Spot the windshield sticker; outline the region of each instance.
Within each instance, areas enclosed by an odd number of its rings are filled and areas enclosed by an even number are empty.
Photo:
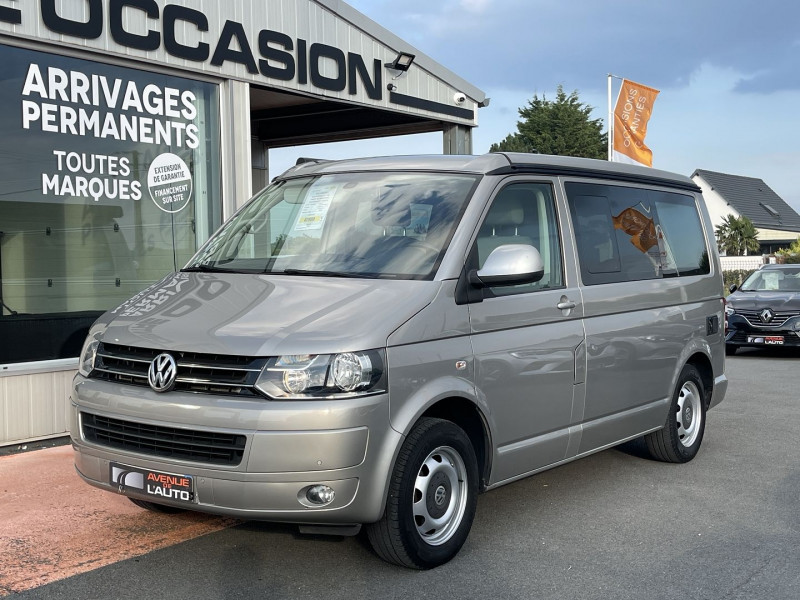
[[[763,272],[762,275],[764,282],[763,290],[770,291],[777,290],[780,288],[779,281],[781,273],[775,272]]]
[[[424,240],[428,231],[432,210],[432,206],[428,204],[411,204],[410,207],[411,218],[410,227],[411,231],[408,235]]]
[[[301,209],[293,229],[297,232],[302,231],[321,230],[323,226],[332,201],[338,189],[339,185],[324,185],[318,186],[314,185],[310,189]]]

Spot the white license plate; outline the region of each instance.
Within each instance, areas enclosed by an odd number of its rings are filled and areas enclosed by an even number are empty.
[[[175,474],[149,470],[111,462],[110,467],[110,482],[117,487],[120,492],[128,490],[144,494],[152,497],[154,501],[167,499],[177,501],[191,503],[195,502],[194,481],[193,476],[182,474]]]
[[[773,345],[784,345],[784,336],[748,336],[748,343],[756,344]]]

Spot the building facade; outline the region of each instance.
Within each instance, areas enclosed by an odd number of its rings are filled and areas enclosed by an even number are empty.
[[[70,383],[87,328],[101,314],[182,265],[229,215],[269,179],[269,148],[434,131],[442,131],[444,153],[471,153],[471,130],[486,99],[480,91],[340,0],[0,0],[0,348],[0,445],[64,435]]]
[[[800,216],[775,192],[761,179],[698,169],[692,174],[692,178],[702,190],[712,223],[716,227],[722,224],[724,218],[731,215],[737,218],[745,215],[755,226],[760,247],[759,254],[771,254],[782,248],[786,248],[800,236]]]

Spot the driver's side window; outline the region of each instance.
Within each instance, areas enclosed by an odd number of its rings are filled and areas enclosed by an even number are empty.
[[[552,187],[549,183],[538,183],[531,182],[509,184],[496,195],[480,228],[472,254],[478,260],[477,269],[482,268],[489,254],[499,246],[509,244],[524,244],[534,246],[540,253],[544,266],[544,276],[537,282],[513,286],[500,286],[489,288],[486,295],[490,297],[531,292],[536,290],[563,287],[564,283],[560,239],[555,211]]]

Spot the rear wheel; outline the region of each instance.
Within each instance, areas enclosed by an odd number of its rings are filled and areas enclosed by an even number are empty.
[[[185,509],[168,505],[160,504],[129,497],[128,499],[134,504],[139,507],[150,511],[168,514],[173,514],[185,512]]]
[[[704,388],[701,376],[694,365],[685,365],[678,380],[664,428],[645,436],[645,440],[649,454],[655,459],[667,462],[684,463],[692,460],[699,450],[704,435],[706,408]]]
[[[441,419],[423,418],[413,429],[401,448],[392,476],[388,498],[382,520],[367,526],[368,537],[377,554],[386,561],[411,568],[420,569],[433,568],[450,560],[458,553],[469,533],[477,504],[478,472],[476,456],[469,438],[461,428],[451,422]]]

